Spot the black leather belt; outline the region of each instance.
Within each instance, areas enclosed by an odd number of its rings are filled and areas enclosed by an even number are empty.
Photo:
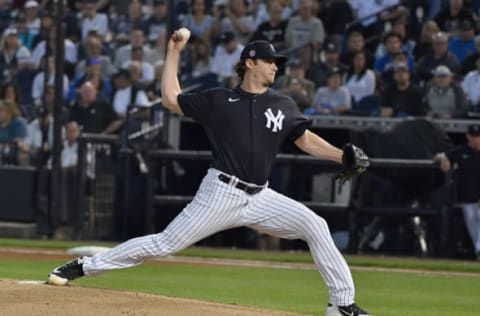
[[[247,193],[248,194],[252,195],[256,194],[260,192],[265,188],[261,186],[250,185],[246,183],[239,180],[235,183],[235,188],[239,189]],[[232,177],[225,174],[219,174],[218,179],[219,177],[219,180],[225,183],[230,184],[232,179]]]

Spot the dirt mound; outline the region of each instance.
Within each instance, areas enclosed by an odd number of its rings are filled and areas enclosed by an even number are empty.
[[[189,316],[203,315],[207,316],[246,315],[257,315],[268,316],[291,315],[295,314],[255,309],[241,306],[218,304],[189,299],[173,298],[157,295],[104,289],[71,285],[63,287],[59,287],[42,284],[26,284],[11,280],[0,280],[0,314],[7,316],[33,316],[37,315],[62,316],[140,316],[155,315],[178,316],[182,315]]]

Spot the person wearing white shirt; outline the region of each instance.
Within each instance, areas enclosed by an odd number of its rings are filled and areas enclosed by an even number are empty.
[[[61,164],[62,168],[66,168],[73,167],[77,165],[78,157],[78,144],[77,140],[80,134],[80,129],[77,122],[71,121],[66,124],[66,134],[65,132],[66,139],[64,140],[62,153],[61,154]]]
[[[52,56],[48,58],[48,60],[46,69],[47,70],[37,74],[34,79],[32,87],[32,97],[35,103],[36,104],[40,104],[41,99],[44,93],[44,89],[46,77],[48,77],[47,85],[54,85],[55,79],[55,66],[54,57]],[[69,86],[69,81],[66,75],[63,75],[63,86],[64,98],[66,98],[68,92]]]
[[[366,57],[364,51],[359,51],[352,54],[351,69],[345,79],[345,86],[348,90],[352,96],[355,102],[357,103],[365,97],[369,96],[374,94],[376,85],[375,75],[373,71],[366,68]]]
[[[134,105],[147,108],[149,105],[148,97],[144,91],[133,86],[130,73],[126,70],[122,69],[118,73],[114,75],[113,79],[114,85],[116,90],[113,96],[113,108],[116,113],[122,117],[125,117],[129,105]]]
[[[476,61],[476,67],[478,68],[467,73],[461,84],[462,88],[466,95],[468,101],[471,107],[476,111],[480,111],[480,57]]]
[[[40,19],[38,15],[39,11],[38,9],[39,5],[36,1],[30,0],[24,4],[26,21],[27,27],[31,33],[36,34],[38,34],[40,30],[41,23]]]
[[[145,39],[144,32],[141,28],[134,28],[130,33],[130,39],[129,44],[122,46],[116,50],[114,60],[114,65],[116,69],[120,69],[125,62],[131,59],[131,54],[132,46],[141,46],[145,49],[143,51],[144,55],[144,59],[148,62],[153,62],[152,57],[153,53],[151,48],[145,43]]]
[[[90,31],[95,31],[103,38],[105,38],[109,31],[108,24],[108,19],[106,15],[102,13],[97,13],[97,1],[93,0],[88,0],[82,2],[82,13],[83,17],[81,23],[82,40],[86,39]]]
[[[78,60],[78,54],[76,45],[69,39],[64,39],[65,49],[65,56],[64,54],[65,61],[71,64],[76,64]],[[42,60],[46,53],[46,48],[47,42],[44,40],[37,44],[32,53],[32,62],[37,69],[39,69],[41,65]],[[55,47],[55,41],[56,31],[55,27],[52,27],[49,33],[49,43],[50,47]]]
[[[237,75],[234,69],[235,65],[240,58],[241,52],[244,46],[236,42],[235,35],[231,32],[226,32],[222,34],[221,39],[222,44],[216,47],[216,49],[210,65],[210,71],[218,76],[219,81],[222,81],[227,78]]]
[[[25,141],[29,149],[31,154],[35,155],[37,152],[43,148],[43,150],[51,150],[53,143],[53,122],[52,111],[54,104],[55,91],[53,86],[47,86],[45,96],[45,101],[44,106],[40,107],[46,112],[36,117],[33,121],[28,124],[27,129],[27,137]],[[46,131],[48,135],[42,135]]]
[[[154,79],[154,69],[153,65],[143,60],[143,46],[132,46],[131,55],[131,59],[125,62],[122,66],[123,69],[128,69],[132,62],[137,62],[140,64],[141,72],[141,76],[140,80],[143,85],[147,85],[151,83]]]

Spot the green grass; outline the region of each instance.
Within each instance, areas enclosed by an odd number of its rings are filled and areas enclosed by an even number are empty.
[[[480,266],[477,262],[472,262],[452,260],[441,260],[406,258],[397,258],[374,256],[348,256],[347,254],[346,259],[349,265],[358,266],[392,268],[417,269],[435,271],[451,271],[480,273]],[[215,258],[223,258],[252,260],[275,261],[297,263],[312,263],[312,258],[308,252],[278,252],[232,249],[205,248],[197,247],[193,247],[178,253],[177,255],[198,257]],[[67,249],[73,247],[90,245],[109,246],[114,246],[116,243],[98,242],[77,242],[55,241],[12,239],[0,238],[0,247],[27,247],[51,249]]]
[[[77,284],[100,287],[160,294],[170,296],[185,297],[230,304],[234,303],[241,305],[297,312],[315,315],[323,315],[328,298],[326,287],[316,271],[212,266],[198,265],[194,266],[167,264],[163,265],[145,264],[134,268],[110,272],[96,278],[85,278],[78,280]],[[478,315],[480,286],[480,277],[447,276],[414,274],[407,273],[354,271],[353,275],[357,286],[357,301],[378,316],[449,316],[456,315],[469,316]],[[56,260],[0,259],[0,278],[25,279],[44,279],[51,268],[63,262]]]

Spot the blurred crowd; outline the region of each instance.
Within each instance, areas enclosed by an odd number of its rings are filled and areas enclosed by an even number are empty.
[[[342,114],[389,117],[426,116],[438,118],[458,118],[475,117],[480,110],[480,43],[478,17],[480,10],[480,0],[324,0],[173,0],[174,7],[167,10],[166,0],[86,0],[82,1],[66,0],[63,22],[64,44],[63,106],[64,148],[73,147],[80,132],[97,133],[119,133],[130,105],[146,108],[160,97],[160,84],[169,20],[175,29],[183,25],[192,31],[192,37],[181,59],[180,79],[183,87],[199,86],[203,89],[217,86],[234,87],[240,82],[233,68],[243,47],[248,41],[262,39],[270,41],[276,49],[289,57],[289,62],[279,70],[274,88],[292,97],[306,115],[338,115]],[[0,84],[0,154],[2,163],[39,164],[48,163],[48,153],[52,146],[52,113],[54,101],[56,27],[55,18],[55,2],[50,0],[2,0],[0,4]],[[134,113],[139,120],[148,119],[147,109]],[[72,157],[64,159],[66,165],[75,163],[75,150],[70,150]]]

